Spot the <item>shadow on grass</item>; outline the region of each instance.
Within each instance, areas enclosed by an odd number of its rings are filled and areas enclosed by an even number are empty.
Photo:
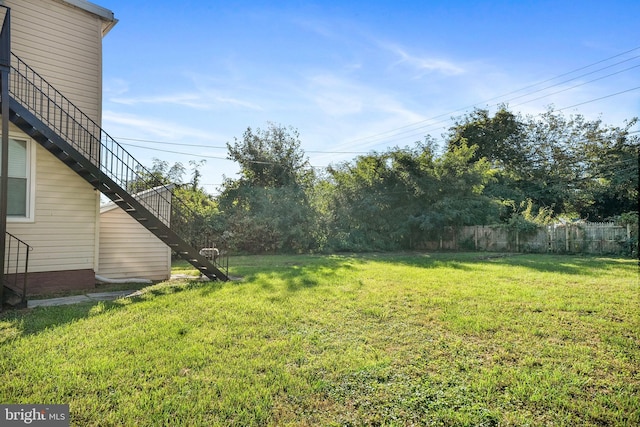
[[[245,282],[254,284],[265,290],[274,290],[278,287],[277,282],[284,282],[288,291],[294,292],[315,287],[323,283],[331,283],[331,279],[344,276],[345,271],[355,270],[357,266],[371,262],[431,269],[442,268],[471,271],[475,269],[474,264],[479,261],[479,253],[436,253],[404,252],[378,253],[344,253],[329,255],[256,255],[239,258],[239,265],[234,266],[234,271],[243,277]]]
[[[322,283],[330,283],[332,278],[344,275],[345,270],[353,270],[356,266],[371,262],[387,264],[391,266],[405,266],[426,269],[446,268],[467,271],[480,271],[479,266],[488,263],[518,266],[559,273],[584,273],[584,266],[575,264],[575,257],[512,254],[504,253],[453,252],[403,252],[381,253],[347,253],[331,255],[258,255],[242,258],[235,269],[247,282],[258,286],[265,290],[274,290],[278,287],[277,282],[284,282],[287,290],[293,292],[315,287]],[[608,261],[602,260],[593,269],[604,268]],[[592,260],[587,258],[583,261],[587,263]]]
[[[370,261],[380,262],[411,267],[430,269],[441,268],[448,268],[468,271],[474,269],[473,263],[478,261],[477,254],[467,253],[441,252],[395,252],[393,253],[377,253],[361,255],[362,259]]]
[[[596,276],[609,269],[624,267],[634,268],[635,261],[623,258],[578,255],[548,254],[498,253],[474,252],[435,252],[433,253],[398,253],[365,255],[361,258],[379,262],[383,262],[421,268],[448,268],[471,271],[476,270],[478,265],[487,264],[522,267],[541,272],[574,275],[581,275]]]
[[[275,282],[284,282],[287,291],[295,292],[316,287],[321,284],[329,282],[332,278],[337,277],[346,271],[354,269],[356,265],[367,261],[352,255],[293,255],[289,256],[269,255],[244,257],[242,265],[235,266],[234,271],[243,277],[243,282],[254,284],[266,290],[275,290]]]
[[[482,273],[481,265],[494,265],[520,267],[543,273],[553,273],[571,275],[599,276],[605,271],[615,269],[637,269],[637,262],[631,259],[614,257],[564,254],[532,254],[510,253],[466,252],[394,252],[388,253],[341,254],[318,256],[272,256],[256,257],[259,261],[247,272],[246,279],[258,282],[265,288],[270,288],[270,280],[277,279],[285,280],[289,290],[294,291],[316,286],[319,281],[329,280],[334,276],[363,263],[374,262],[428,269],[447,268]]]
[[[386,253],[364,254],[269,256],[244,257],[238,265],[234,266],[234,275],[244,277],[244,281],[220,282],[202,282],[195,280],[187,280],[179,282],[167,282],[142,288],[140,295],[121,300],[109,301],[95,301],[71,305],[11,311],[0,313],[0,345],[18,336],[35,334],[49,328],[54,328],[93,316],[97,316],[154,298],[195,289],[203,296],[208,296],[228,286],[241,286],[247,282],[267,290],[275,290],[283,281],[287,292],[297,292],[314,288],[338,278],[344,279],[345,272],[356,270],[357,266],[370,262],[377,262],[423,268],[449,268],[467,270],[478,270],[478,274],[483,274],[478,266],[484,264],[521,267],[540,272],[561,274],[597,276],[607,270],[623,268],[631,270],[637,269],[636,261],[628,259],[565,255],[528,254],[524,255],[477,253]],[[101,304],[99,312],[93,309]]]
[[[0,346],[19,336],[24,336],[36,334],[45,330],[55,328],[81,320],[96,316],[100,316],[114,311],[123,309],[132,304],[142,303],[151,299],[187,291],[193,289],[206,289],[210,293],[220,290],[225,284],[221,282],[190,280],[176,282],[165,282],[148,286],[139,290],[139,294],[113,300],[101,301],[95,300],[73,304],[56,306],[46,306],[16,310],[7,310],[0,313]],[[100,309],[96,310],[99,305]]]
[[[487,260],[487,262],[495,264],[522,267],[540,272],[573,275],[579,275],[596,276],[601,275],[604,271],[622,267],[635,268],[636,262],[631,259],[577,255],[537,254],[521,254],[517,256],[512,256]]]

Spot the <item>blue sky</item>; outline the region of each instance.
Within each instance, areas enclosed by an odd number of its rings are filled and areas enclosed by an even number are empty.
[[[354,158],[359,153],[411,144],[428,134],[440,139],[455,117],[471,111],[473,107],[490,108],[503,101],[515,112],[538,115],[551,105],[567,114],[576,113],[614,125],[622,125],[624,120],[640,115],[640,1],[616,1],[374,1],[169,1],[93,0],[114,12],[119,22],[103,40],[103,128],[145,165],[152,165],[152,158],[188,165],[189,160],[206,159],[202,181],[207,191],[214,194],[224,175],[235,178],[238,167],[226,157],[225,143],[241,137],[247,127],[266,129],[269,122],[296,128],[312,165],[320,167]]]

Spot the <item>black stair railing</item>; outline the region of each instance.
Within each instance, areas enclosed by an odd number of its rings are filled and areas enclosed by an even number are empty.
[[[29,257],[29,252],[33,249],[28,244],[10,233],[6,232],[5,248],[4,281],[3,285],[8,288],[20,297],[21,304],[26,304],[27,284],[28,279],[27,277]]]
[[[205,230],[204,220],[179,198],[172,190],[158,182],[150,171],[139,162],[95,122],[21,59],[12,53],[12,63],[9,84],[9,95],[70,145],[110,179],[130,194],[144,192],[146,197],[135,199],[146,209],[196,250],[213,247],[218,243],[209,230]]]

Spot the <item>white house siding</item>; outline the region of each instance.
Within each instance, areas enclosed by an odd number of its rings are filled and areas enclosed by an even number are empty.
[[[11,9],[12,51],[40,74],[51,84],[97,123],[101,123],[102,85],[102,31],[104,22],[100,17],[69,4],[53,0],[3,0],[3,4]]]
[[[100,242],[98,275],[113,279],[130,278],[142,278],[156,281],[165,280],[170,277],[170,265],[171,259],[170,248],[121,209],[118,208],[102,213],[100,223]]]
[[[6,229],[33,247],[29,257],[29,273],[71,270],[91,270],[95,268],[96,232],[98,217],[99,195],[92,186],[38,144],[34,143],[36,159],[35,194],[35,206],[33,222],[14,222],[9,218]]]
[[[29,293],[45,292],[49,290],[90,287],[95,284],[94,272],[97,268],[99,225],[99,195],[92,186],[38,144],[31,141],[36,155],[34,197],[34,216],[27,221],[8,220],[7,230],[33,247],[29,260]],[[102,89],[102,37],[106,30],[115,23],[110,12],[82,0],[0,0],[0,5],[11,7],[11,35],[12,51],[86,114],[99,124],[101,119]],[[30,140],[12,124],[9,130],[12,137]],[[97,14],[89,11],[99,9]]]
[[[142,278],[156,281],[167,280],[171,273],[171,255],[170,248],[118,206],[110,206],[101,210],[100,227],[99,263],[98,274],[105,277],[114,279],[133,278]]]

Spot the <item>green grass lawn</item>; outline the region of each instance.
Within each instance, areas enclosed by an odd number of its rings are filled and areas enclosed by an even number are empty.
[[[73,425],[255,426],[259,425],[332,426],[382,425],[485,426],[635,426],[640,424],[640,295],[637,260],[570,256],[527,255],[486,259],[484,254],[378,254],[353,256],[259,256],[232,258],[230,275],[243,277],[242,281],[225,283],[169,282],[144,288],[142,296],[118,301],[7,312],[0,317],[0,403],[69,403]]]

